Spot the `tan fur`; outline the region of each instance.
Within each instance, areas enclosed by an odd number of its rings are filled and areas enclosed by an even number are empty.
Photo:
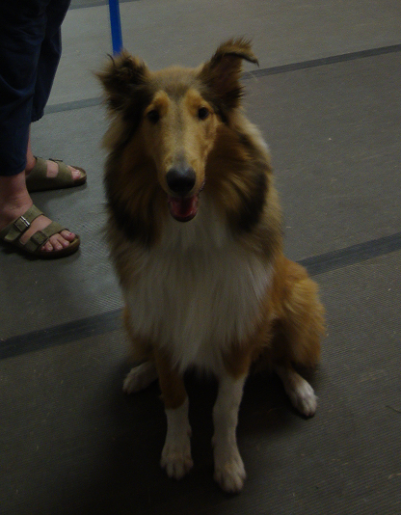
[[[134,332],[130,321],[129,312],[125,307],[123,314],[123,319],[125,328],[131,340],[132,360],[139,362],[147,360],[155,363],[158,373],[163,402],[167,409],[173,409],[182,405],[186,398],[186,394],[183,379],[174,368],[168,355],[168,352],[160,350],[148,340],[139,338]]]
[[[123,311],[123,319],[124,327],[129,337],[131,343],[130,348],[131,353],[130,357],[133,362],[140,362],[150,360],[155,361],[153,349],[153,342],[152,342],[145,338],[140,338],[135,332],[130,320],[129,310],[125,307]]]
[[[317,287],[304,268],[284,257],[282,249],[281,220],[280,208],[273,180],[268,150],[257,128],[248,121],[240,109],[242,87],[239,82],[242,59],[257,62],[248,42],[240,39],[227,42],[220,47],[210,61],[195,69],[175,67],[152,74],[143,62],[125,52],[108,64],[99,76],[105,89],[111,120],[110,128],[103,141],[109,152],[105,180],[109,214],[108,235],[110,250],[127,302],[124,320],[137,358],[155,361],[165,407],[174,410],[183,405],[186,395],[181,375],[173,361],[174,350],[140,332],[132,319],[134,306],[129,305],[130,294],[144,278],[143,271],[156,251],[163,253],[162,242],[168,242],[167,227],[171,227],[168,198],[173,196],[166,179],[169,170],[183,164],[195,172],[196,180],[188,198],[196,198],[201,210],[205,197],[216,212],[224,231],[224,238],[233,243],[239,254],[246,253],[255,257],[271,276],[250,323],[252,329],[243,336],[233,337],[229,346],[221,347],[222,362],[226,373],[234,379],[245,377],[253,364],[255,369],[281,367],[291,373],[293,367],[315,367],[320,357],[320,339],[324,331],[324,310],[318,298]],[[211,255],[218,255],[219,242],[210,239]],[[238,489],[241,481],[237,479],[235,486],[225,483],[224,489]],[[154,291],[155,303],[164,291]],[[192,253],[196,248],[196,239],[191,243]],[[172,252],[167,244],[165,252]]]
[[[160,386],[162,393],[162,397],[164,404],[167,409],[175,409],[182,406],[187,397],[182,376],[174,369],[168,356],[163,352],[156,350],[154,354],[154,359],[158,373]]]

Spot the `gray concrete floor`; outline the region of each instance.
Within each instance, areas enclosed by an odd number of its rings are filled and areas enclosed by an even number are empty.
[[[400,386],[401,224],[400,193],[401,185],[401,3],[397,0],[258,1],[140,0],[121,3],[124,43],[128,50],[143,57],[153,69],[176,63],[193,66],[208,58],[221,41],[233,35],[252,36],[261,69],[245,75],[247,113],[260,126],[271,148],[276,178],[284,210],[287,255],[306,264],[319,283],[328,318],[328,335],[324,343],[322,364],[314,380],[320,404],[317,416],[307,421],[295,415],[275,378],[250,379],[241,409],[238,439],[249,477],[242,495],[232,497],[222,494],[212,481],[211,410],[215,393],[214,385],[189,380],[195,468],[181,483],[168,480],[157,466],[166,426],[156,386],[130,399],[121,393],[122,380],[129,367],[126,358],[126,340],[119,321],[121,298],[102,237],[104,202],[102,183],[103,154],[99,143],[107,125],[98,86],[91,72],[99,68],[110,48],[108,9],[102,0],[74,0],[63,26],[64,52],[45,117],[32,128],[35,154],[60,158],[88,169],[88,185],[74,190],[34,194],[35,204],[80,234],[83,246],[78,254],[56,262],[33,261],[0,248],[0,513],[10,515],[109,514],[273,514],[298,515],[401,514],[401,390]]]

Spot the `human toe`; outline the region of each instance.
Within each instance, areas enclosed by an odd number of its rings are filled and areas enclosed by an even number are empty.
[[[82,179],[80,178],[84,175],[83,174],[80,170],[76,169],[71,166],[68,166],[69,170],[70,169],[72,177],[74,181],[77,180]]]
[[[42,246],[41,251],[48,252],[52,252],[54,248],[50,240],[49,240]]]
[[[68,230],[64,230],[60,233],[62,237],[62,238],[68,242],[72,242],[75,239],[76,235],[76,234],[71,232]]]
[[[64,238],[63,237],[60,233],[58,233],[50,237],[50,239],[46,243],[44,247],[44,250],[49,251],[56,251],[54,252],[60,251],[66,248],[70,245],[70,242]]]

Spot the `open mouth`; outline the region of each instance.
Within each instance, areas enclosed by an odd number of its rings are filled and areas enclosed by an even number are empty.
[[[196,215],[198,211],[199,201],[199,193],[190,197],[183,197],[185,198],[178,197],[168,196],[168,203],[171,215],[178,221],[182,222],[186,222],[192,220]]]

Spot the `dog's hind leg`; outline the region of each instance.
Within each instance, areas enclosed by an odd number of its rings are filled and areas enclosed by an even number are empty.
[[[289,397],[293,405],[299,412],[305,416],[310,417],[315,414],[317,406],[317,398],[311,385],[303,378],[289,365],[287,366],[276,366],[275,371],[282,381],[285,391]]]
[[[123,391],[128,394],[138,392],[148,387],[152,383],[157,380],[158,376],[156,368],[153,362],[148,361],[132,368],[126,377],[123,384]]]
[[[279,316],[276,322],[276,333],[273,342],[275,359],[274,368],[282,381],[286,392],[295,408],[306,416],[313,416],[316,410],[317,400],[312,387],[295,370],[292,365],[308,369],[314,368],[318,364],[320,353],[320,339],[324,331],[324,310],[318,298],[317,285],[308,275],[305,269],[298,264],[284,258],[280,263],[283,280],[278,296],[280,300]]]

